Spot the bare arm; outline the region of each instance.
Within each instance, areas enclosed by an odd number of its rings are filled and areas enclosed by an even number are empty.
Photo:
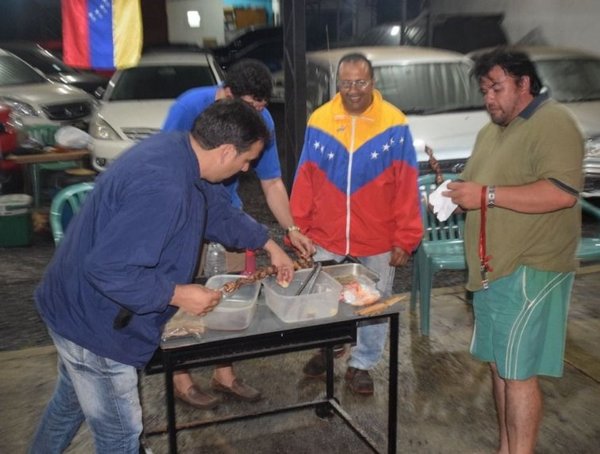
[[[277,281],[290,283],[293,278],[294,272],[294,266],[292,261],[288,255],[279,246],[276,242],[271,239],[269,239],[262,248],[270,255],[271,263],[277,267]]]
[[[275,178],[273,179],[261,180],[261,186],[270,210],[281,227],[285,229],[295,224],[291,214],[288,195],[284,184],[281,178]],[[298,250],[302,256],[310,256],[316,251],[310,239],[298,231],[289,232],[289,237],[292,244]]]
[[[577,197],[548,180],[540,180],[533,183],[517,186],[496,186],[496,193],[495,202],[496,206],[523,213],[539,214],[571,207],[577,202]],[[442,194],[449,197],[462,208],[466,210],[479,209],[481,205],[481,191],[482,185],[472,182],[450,182],[447,190]]]

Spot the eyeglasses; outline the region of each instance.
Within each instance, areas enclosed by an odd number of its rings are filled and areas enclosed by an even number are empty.
[[[359,90],[363,90],[365,89],[371,84],[372,80],[368,79],[370,80],[342,80],[338,81],[338,87],[341,89],[345,90],[349,90],[353,87],[355,87]]]

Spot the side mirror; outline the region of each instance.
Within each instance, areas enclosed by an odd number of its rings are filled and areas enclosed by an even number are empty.
[[[106,88],[100,86],[96,88],[93,94],[98,99],[102,99],[103,96],[106,91]]]

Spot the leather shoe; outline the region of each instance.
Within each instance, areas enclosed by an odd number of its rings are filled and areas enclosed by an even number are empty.
[[[324,376],[326,371],[325,349],[320,349],[318,353],[313,356],[305,365],[303,369],[303,373],[307,376],[313,378],[320,378]],[[334,358],[338,358],[342,357],[345,353],[345,348],[344,344],[339,346],[334,346]]]
[[[215,391],[217,391],[229,394],[241,400],[249,402],[253,402],[257,401],[261,399],[262,395],[260,391],[246,384],[242,381],[236,378],[232,383],[230,387],[225,386],[219,382],[214,378],[212,378],[211,383],[211,388]]]
[[[366,395],[372,395],[374,392],[374,386],[373,381],[368,371],[359,369],[352,367],[348,367],[345,377],[347,385],[354,393]]]
[[[222,401],[217,397],[209,393],[201,391],[196,385],[192,385],[184,392],[180,392],[176,387],[174,393],[176,398],[190,405],[200,409],[213,409]]]

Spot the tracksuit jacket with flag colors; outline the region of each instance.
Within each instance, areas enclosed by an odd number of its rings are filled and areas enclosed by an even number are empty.
[[[314,112],[310,118],[290,200],[293,218],[304,233],[320,246],[338,255],[370,256],[387,252],[396,246],[411,254],[422,239],[423,230],[417,184],[418,170],[413,142],[405,115],[392,105],[384,100],[378,90],[373,91],[373,104],[358,117],[346,113],[339,93],[330,101]]]

